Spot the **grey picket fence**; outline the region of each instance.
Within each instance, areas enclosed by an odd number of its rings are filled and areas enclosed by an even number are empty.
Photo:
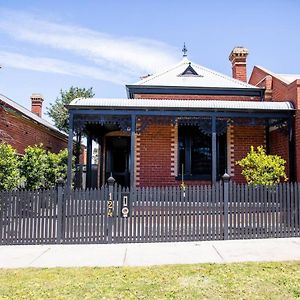
[[[99,189],[87,189],[67,190],[61,185],[54,189],[47,190],[0,192],[0,245],[13,244],[86,243],[127,243],[150,242],[194,241],[207,240],[238,239],[300,236],[300,183],[282,183],[272,187],[252,186],[245,184],[236,184],[225,178],[224,182],[220,182],[214,185],[194,186],[187,187],[184,192],[180,187],[152,187],[127,189],[119,186],[112,181],[107,185]]]

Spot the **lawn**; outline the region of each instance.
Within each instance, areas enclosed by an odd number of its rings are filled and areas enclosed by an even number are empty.
[[[71,268],[37,269],[0,270],[0,299],[7,299],[141,299],[272,299],[289,299],[300,298],[300,262],[286,262],[282,263],[256,263],[222,264],[182,265],[152,267],[100,268]]]

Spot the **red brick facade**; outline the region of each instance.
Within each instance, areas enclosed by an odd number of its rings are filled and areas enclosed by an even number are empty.
[[[52,152],[58,152],[62,149],[67,148],[67,137],[64,135],[49,129],[48,128],[29,119],[19,114],[9,110],[4,110],[4,108],[0,106],[0,142],[6,142],[11,145],[16,149],[19,154],[23,154],[26,147],[30,145],[38,144],[43,143],[46,149]]]
[[[138,186],[175,186],[181,184],[181,179],[177,177],[177,153],[176,130],[175,126],[169,125],[151,125],[144,130],[137,138],[136,149],[136,182]],[[210,181],[204,181],[195,180],[191,181],[185,181],[185,184],[189,185],[202,184],[210,184]]]
[[[295,120],[295,156],[289,159],[287,143],[287,137],[281,133],[277,132],[278,133],[272,132],[270,136],[270,150],[273,153],[277,153],[283,157],[288,162],[292,159],[293,160],[291,163],[296,166],[296,180],[300,182],[300,115],[299,111],[300,107],[300,80],[296,80],[290,83],[284,81],[281,77],[266,70],[262,68],[255,66],[251,75],[249,82],[251,84],[256,85],[267,88],[269,97],[274,101],[291,101],[296,109]],[[287,162],[286,169],[289,170],[289,165]]]
[[[285,159],[287,163],[286,164],[286,174],[289,174],[289,146],[288,142],[287,133],[283,131],[285,130],[283,129],[279,129],[275,130],[271,130],[270,134],[269,135],[269,150],[270,154],[277,155],[278,155]]]
[[[266,146],[265,129],[263,126],[235,126],[233,129],[234,140],[233,151],[233,155],[234,157],[233,162],[234,168],[233,173],[234,175],[232,179],[236,182],[240,183],[245,182],[245,180],[241,173],[241,169],[237,164],[236,166],[236,161],[238,161],[245,157],[250,150],[251,146],[257,147],[258,146]]]
[[[174,126],[166,125],[152,125],[137,137],[136,150],[136,185],[146,186],[179,185],[181,180],[176,178],[178,165],[177,154],[176,130],[174,133]],[[286,168],[287,175],[289,172],[289,149],[288,136],[284,129],[280,130],[275,128],[271,128],[267,138],[265,126],[234,126],[228,131],[227,146],[227,166],[228,172],[232,174],[232,179],[237,182],[245,182],[244,178],[241,174],[241,169],[235,162],[246,156],[252,146],[256,147],[261,145],[268,148],[270,153],[279,155],[287,161]],[[254,67],[249,83],[260,87],[265,88],[265,101],[286,101],[291,100],[297,108],[300,104],[300,80],[290,85],[289,85],[274,77],[257,67]],[[134,98],[143,99],[171,99],[178,100],[182,99],[197,100],[256,101],[261,101],[260,97],[248,96],[203,95],[155,94],[140,94],[134,94]],[[236,57],[233,61],[233,76],[238,79],[246,81],[246,70],[245,57]],[[300,170],[300,116],[297,112],[296,125],[296,146],[297,168]],[[190,184],[209,183],[202,181],[186,180],[186,184]],[[299,170],[297,179],[300,180],[300,172]]]

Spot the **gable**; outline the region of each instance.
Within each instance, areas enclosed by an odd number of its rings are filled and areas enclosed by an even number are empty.
[[[140,87],[138,86],[149,87],[157,86],[164,87],[180,87],[203,88],[212,88],[247,89],[259,89],[256,87],[223,74],[204,67],[200,65],[194,63],[190,61],[185,57],[180,61],[181,62],[174,66],[162,72],[154,74],[143,79],[131,85],[127,85],[127,87]]]

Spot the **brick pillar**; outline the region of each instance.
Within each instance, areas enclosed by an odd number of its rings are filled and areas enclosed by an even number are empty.
[[[267,75],[265,79],[265,101],[272,101],[272,83],[273,79],[272,76],[268,75]]]
[[[40,117],[42,117],[42,104],[44,100],[42,95],[40,94],[32,94],[30,98],[31,98],[31,111]]]
[[[229,56],[229,59],[232,64],[232,77],[239,80],[246,82],[247,82],[247,73],[246,60],[249,53],[247,49],[243,47],[235,47],[231,52]]]

